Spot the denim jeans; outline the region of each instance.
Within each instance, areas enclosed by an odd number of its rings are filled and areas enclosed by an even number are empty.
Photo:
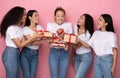
[[[23,78],[35,78],[35,75],[38,63],[38,50],[34,50],[26,47],[25,46],[21,52],[20,57],[20,62],[23,74]]]
[[[89,53],[81,54],[76,54],[75,59],[75,69],[76,73],[75,78],[84,78],[86,73],[92,62],[92,55],[90,51]]]
[[[6,46],[6,47],[3,53],[2,58],[3,63],[6,71],[6,78],[20,78],[20,71],[19,58],[19,52],[20,52],[18,48],[15,48]]]
[[[67,51],[63,49],[52,48],[50,49],[49,60],[49,64],[50,70],[51,78],[66,78],[67,69],[68,69],[69,60],[69,56],[68,51]]]
[[[96,56],[96,58],[94,64],[94,78],[114,78],[110,75],[112,74],[110,73],[113,61],[112,56],[110,55],[107,55],[103,56]]]

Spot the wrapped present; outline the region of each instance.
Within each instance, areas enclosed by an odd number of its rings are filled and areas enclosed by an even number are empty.
[[[52,46],[57,47],[65,47],[67,45],[64,43],[51,43]]]
[[[74,45],[77,41],[77,36],[73,34],[64,34],[63,42],[64,41],[70,43],[74,43]]]
[[[51,37],[52,38],[53,37],[53,33],[52,33],[48,31],[44,31],[43,33],[43,37]]]
[[[61,39],[59,37],[55,36],[54,38],[53,36],[53,42],[59,42]]]
[[[41,33],[41,37],[43,38],[47,37],[51,37],[52,38],[53,37],[53,33],[52,33],[48,31],[36,30],[36,32]]]
[[[62,35],[64,33],[64,29],[60,28],[56,31],[58,35]]]

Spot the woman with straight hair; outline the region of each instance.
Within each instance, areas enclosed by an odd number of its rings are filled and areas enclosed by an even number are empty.
[[[33,42],[25,46],[22,50],[20,56],[20,61],[23,74],[23,78],[35,78],[35,75],[38,63],[38,53],[39,45],[44,42],[43,41],[41,38],[36,39],[34,42]],[[25,26],[23,29],[23,33],[26,39],[28,40],[33,36],[35,31],[39,30],[43,30],[42,26],[38,25],[39,19],[39,15],[37,11],[35,10],[29,10],[27,14]]]

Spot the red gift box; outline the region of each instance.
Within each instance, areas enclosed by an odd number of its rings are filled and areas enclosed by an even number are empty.
[[[74,45],[77,41],[77,36],[73,34],[64,34],[64,36],[63,40],[66,42],[70,43],[74,43]]]

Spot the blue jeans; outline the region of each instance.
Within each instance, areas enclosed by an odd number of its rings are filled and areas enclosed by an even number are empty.
[[[66,78],[67,69],[68,69],[69,60],[69,56],[68,51],[67,51],[63,49],[50,48],[52,49],[50,49],[49,60],[49,64],[50,70],[51,78]]]
[[[75,69],[76,73],[75,78],[84,78],[86,73],[92,62],[92,55],[90,51],[89,53],[81,54],[76,54],[75,59]]]
[[[112,55],[107,55],[103,56],[96,56],[96,58],[94,64],[94,78],[114,78],[110,75],[112,74],[110,73],[113,61],[112,59]]]
[[[6,46],[6,47],[3,53],[2,58],[3,63],[6,71],[6,78],[20,78],[20,71],[19,58],[19,52],[20,52],[18,48],[15,48]]]
[[[20,62],[23,74],[23,78],[35,78],[35,75],[38,63],[38,50],[34,50],[26,47],[25,46],[21,52],[20,57]]]

